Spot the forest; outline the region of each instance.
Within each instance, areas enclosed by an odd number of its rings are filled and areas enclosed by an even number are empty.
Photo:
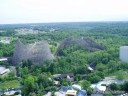
[[[128,62],[124,62],[120,61],[119,56],[119,48],[122,46],[128,46],[128,22],[73,22],[69,23],[52,23],[44,24],[46,23],[39,24],[7,25],[0,25],[0,40],[4,37],[11,37],[11,44],[6,44],[0,43],[0,57],[12,57],[14,51],[16,40],[21,40],[25,44],[33,43],[34,42],[44,40],[48,41],[50,48],[52,55],[53,53],[54,59],[52,60],[47,60],[39,64],[34,64],[29,60],[23,60],[22,63],[15,65],[16,69],[16,74],[20,79],[13,76],[10,79],[10,73],[8,77],[0,77],[0,84],[9,80],[16,80],[20,82],[20,86],[22,89],[22,94],[26,96],[41,96],[52,90],[54,92],[59,89],[59,86],[55,86],[53,81],[54,79],[53,74],[60,74],[73,73],[75,82],[71,82],[66,79],[61,79],[60,84],[65,86],[70,85],[77,82],[77,83],[82,85],[82,87],[86,90],[89,95],[94,91],[89,87],[91,83],[96,83],[108,76],[116,76],[118,79],[127,81],[121,85],[112,84],[109,86],[111,90],[122,90],[128,92]],[[38,30],[41,32],[37,34],[33,34],[17,35],[16,29],[20,29],[25,28],[34,30]],[[14,65],[10,63],[0,62],[0,65],[5,65],[7,66]],[[94,70],[94,72],[89,73],[87,66],[91,66]],[[81,78],[81,75],[85,75],[83,74],[88,74],[86,79]],[[51,29],[55,29],[52,32]],[[37,25],[33,27],[32,25]]]

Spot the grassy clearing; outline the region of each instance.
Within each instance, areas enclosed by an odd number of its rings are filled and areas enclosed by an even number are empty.
[[[17,80],[13,80],[11,81],[6,81],[2,83],[0,83],[0,90],[4,90],[10,88],[16,88],[20,85],[19,84]]]
[[[120,79],[128,81],[128,74],[125,74],[128,72],[124,70],[120,70],[115,72],[114,72],[109,75],[112,76],[117,76],[118,79]]]

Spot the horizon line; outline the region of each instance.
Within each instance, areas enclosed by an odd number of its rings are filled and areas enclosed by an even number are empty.
[[[120,22],[128,22],[128,21],[58,21],[56,22],[32,22],[28,23],[30,22],[26,23],[28,22],[24,23],[1,23],[0,25],[17,25],[24,24],[22,25],[27,24],[50,24],[55,23],[53,24],[58,23],[107,23]]]

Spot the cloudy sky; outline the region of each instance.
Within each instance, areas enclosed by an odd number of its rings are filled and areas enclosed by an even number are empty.
[[[0,24],[20,23],[34,23],[53,22],[78,22],[97,21],[128,21],[128,0],[0,0]]]

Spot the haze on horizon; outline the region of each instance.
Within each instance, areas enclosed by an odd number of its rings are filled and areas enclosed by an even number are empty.
[[[128,0],[0,0],[0,24],[4,24],[21,23],[36,23],[55,22],[80,22],[99,21],[128,21]]]

